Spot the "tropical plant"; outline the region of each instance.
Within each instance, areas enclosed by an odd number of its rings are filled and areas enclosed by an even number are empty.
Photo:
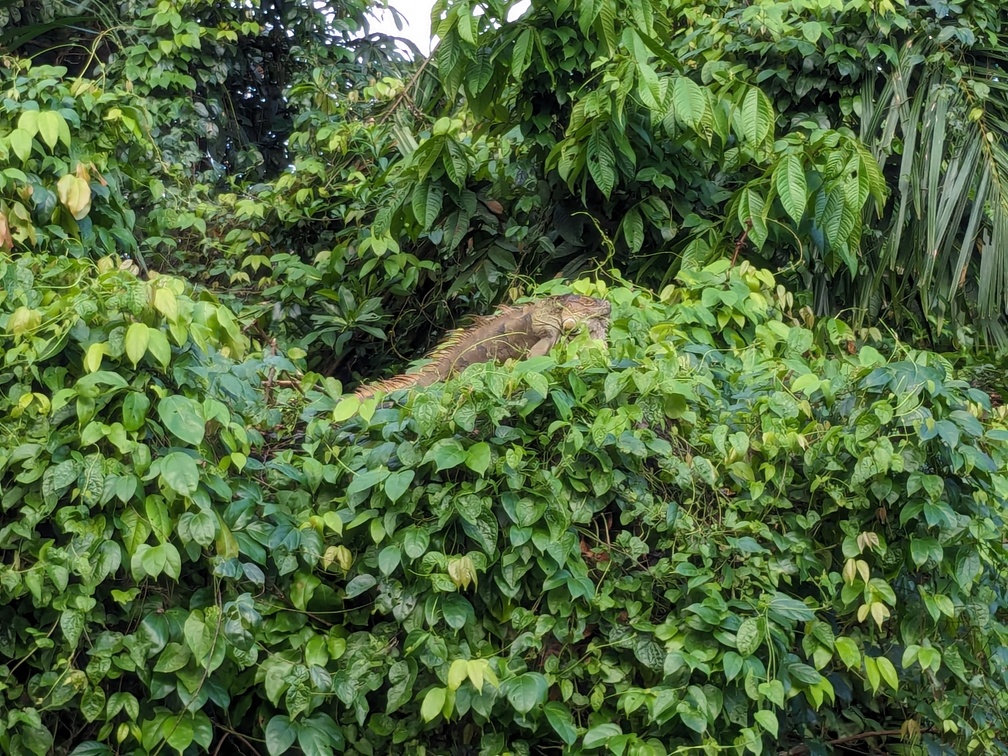
[[[488,754],[564,747],[646,755],[692,749],[761,752],[776,744],[813,749],[834,742],[916,742],[957,752],[990,752],[1004,741],[1003,525],[1008,493],[1008,418],[934,356],[901,347],[887,355],[866,344],[850,353],[851,330],[840,321],[789,316],[789,295],[766,273],[724,262],[683,274],[658,297],[628,286],[578,281],[570,289],[611,299],[615,309],[608,347],[581,337],[543,357],[510,367],[483,365],[386,408],[343,395],[339,383],[303,371],[303,353],[253,355],[230,311],[167,275],[144,281],[113,261],[24,256],[0,261],[0,358],[6,366],[0,460],[3,560],[0,570],[0,748],[8,754],[199,752],[229,747],[248,753],[390,753],[463,748]]]

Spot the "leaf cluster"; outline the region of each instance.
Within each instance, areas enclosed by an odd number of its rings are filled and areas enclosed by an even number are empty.
[[[551,747],[648,755],[691,749],[753,752],[901,730],[908,740],[965,752],[998,749],[1004,736],[1003,524],[1008,488],[1008,418],[932,353],[853,344],[850,327],[791,313],[788,296],[769,273],[724,262],[684,273],[660,294],[585,280],[539,288],[608,297],[614,307],[608,345],[580,336],[543,357],[509,366],[476,365],[457,378],[384,406],[345,397],[338,382],[309,373],[298,379],[301,353],[254,355],[229,309],[167,275],[145,281],[107,261],[25,256],[0,264],[4,426],[0,446],[0,539],[6,556],[0,569],[0,748],[15,755],[73,747],[78,754],[210,751],[223,745],[266,753],[400,753],[417,749],[532,752]]]

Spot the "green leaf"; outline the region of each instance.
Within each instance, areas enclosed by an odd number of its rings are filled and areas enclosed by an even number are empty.
[[[578,20],[578,25],[583,36],[587,37],[590,29],[601,11],[604,0],[580,0],[578,4],[579,13]]]
[[[148,329],[148,339],[147,350],[161,366],[167,368],[171,360],[171,347],[166,334],[162,331],[157,329]]]
[[[836,638],[835,645],[841,660],[849,669],[858,669],[861,665],[861,654],[856,642],[852,639],[840,636]]]
[[[883,656],[875,657],[878,670],[882,678],[894,691],[898,690],[898,675],[894,666],[890,660]]]
[[[560,737],[567,746],[572,746],[576,740],[577,736],[577,730],[574,724],[573,718],[571,713],[566,705],[558,701],[550,701],[545,704],[544,711],[547,720],[552,728]]]
[[[592,749],[600,747],[604,745],[612,738],[622,734],[621,728],[616,723],[604,723],[593,727],[587,731],[582,741],[582,746],[587,749]]]
[[[516,80],[520,80],[523,74],[530,64],[533,47],[533,29],[527,28],[521,32],[516,40],[512,51],[511,68],[511,74]]]
[[[743,621],[736,633],[736,645],[740,655],[743,657],[751,656],[756,650],[762,642],[762,635],[758,619],[750,617]]]
[[[744,96],[741,111],[741,118],[742,134],[750,145],[756,146],[762,144],[771,134],[774,121],[774,115],[772,106],[766,95],[756,87],[749,87]]]
[[[356,472],[354,476],[346,487],[345,494],[350,495],[366,491],[387,479],[391,475],[387,467],[379,467],[371,470],[364,470]]]
[[[359,397],[355,395],[350,395],[340,400],[334,409],[332,415],[332,422],[337,423],[345,421],[354,415],[360,407],[361,401]]]
[[[442,159],[446,173],[451,181],[458,187],[464,188],[469,168],[465,153],[462,148],[454,141],[450,139],[446,141],[446,151],[442,153]]]
[[[126,431],[135,431],[140,429],[144,425],[150,405],[150,401],[145,393],[134,391],[127,394],[123,401],[122,413],[123,421],[123,426]]]
[[[397,501],[408,489],[415,477],[415,470],[400,470],[395,472],[390,473],[384,481],[383,486],[384,492],[393,503]]]
[[[491,450],[488,442],[478,442],[468,449],[465,462],[466,466],[481,476],[484,475],[489,467],[491,459]]]
[[[441,210],[443,199],[443,191],[440,185],[426,180],[417,184],[412,195],[412,207],[415,218],[424,230],[429,229],[435,222]]]
[[[535,672],[527,672],[519,676],[511,679],[504,683],[508,700],[517,712],[526,714],[543,703],[548,691],[548,684],[544,676]]]
[[[403,548],[407,556],[413,559],[417,559],[425,553],[429,544],[429,536],[426,530],[414,526],[406,530],[403,537]]]
[[[677,76],[673,82],[672,100],[676,117],[679,121],[696,130],[706,118],[707,110],[707,101],[702,88],[686,76]]]
[[[399,546],[387,546],[379,553],[378,560],[379,569],[383,575],[388,576],[398,568],[401,561],[401,551]]]
[[[160,421],[172,434],[182,441],[192,446],[199,446],[205,436],[205,421],[203,417],[201,406],[196,402],[182,395],[170,395],[159,401],[157,410]]]
[[[803,602],[780,593],[775,593],[770,602],[769,611],[778,617],[787,620],[805,622],[815,619],[814,612]]]
[[[795,379],[792,384],[791,389],[794,393],[801,393],[810,396],[820,388],[821,382],[820,378],[815,373],[807,373]]]
[[[592,133],[589,139],[587,149],[587,166],[592,179],[608,200],[615,186],[616,180],[616,162],[614,153],[607,136],[603,132],[601,128],[596,128]]]
[[[643,246],[645,235],[644,220],[637,208],[631,208],[624,216],[621,225],[627,244],[632,254],[637,254]]]
[[[757,723],[774,738],[778,738],[778,731],[779,725],[777,716],[774,712],[767,710],[761,710],[754,713],[754,718]]]
[[[270,720],[265,730],[266,747],[270,756],[280,756],[286,754],[296,740],[298,728],[286,715],[274,715]]]
[[[437,471],[454,468],[466,461],[468,457],[468,452],[456,438],[438,440],[427,453],[424,458],[424,463],[434,461]]]
[[[784,209],[796,224],[800,222],[804,214],[807,201],[807,186],[805,172],[800,160],[796,155],[788,155],[778,165],[774,173],[774,183]]]
[[[199,469],[195,460],[185,452],[173,452],[164,457],[160,462],[161,479],[170,488],[182,496],[191,497],[196,493],[199,485]]]
[[[361,574],[352,579],[346,586],[345,591],[345,598],[350,599],[362,594],[377,585],[377,580],[374,576],[367,574]]]

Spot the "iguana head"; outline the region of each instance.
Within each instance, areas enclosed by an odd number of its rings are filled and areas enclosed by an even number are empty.
[[[592,338],[604,340],[607,334],[611,307],[609,301],[581,295],[569,294],[541,299],[532,315],[533,325],[537,332],[552,332],[557,334],[570,333],[582,326],[586,327]]]

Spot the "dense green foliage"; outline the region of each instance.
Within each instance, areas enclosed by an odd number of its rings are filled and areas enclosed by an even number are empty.
[[[432,25],[441,42],[428,61],[367,28],[368,1],[229,3],[213,0],[0,0],[0,744],[3,754],[300,753],[822,752],[840,744],[905,753],[1008,752],[1004,525],[1008,495],[1008,412],[997,400],[1004,368],[976,369],[981,346],[1004,350],[1008,287],[1008,211],[1003,4],[824,0],[689,3],[540,0],[512,21],[513,1],[438,0]],[[382,405],[345,396],[352,383],[404,365],[463,312],[484,311],[498,301],[570,291],[608,298],[614,315],[607,345],[579,336],[543,357],[507,366],[477,365],[458,378]]]
[[[615,305],[609,348],[581,337],[552,354],[510,369],[483,365],[388,409],[342,396],[339,384],[313,375],[292,384],[298,354],[239,360],[247,346],[227,310],[163,275],[147,283],[112,265],[26,257],[2,263],[5,383],[0,463],[4,476],[0,621],[4,657],[0,741],[5,754],[47,753],[54,743],[78,746],[77,753],[150,752],[233,738],[233,749],[264,740],[266,753],[279,754],[296,741],[305,753],[445,751],[467,745],[487,754],[564,744],[642,754],[730,744],[758,753],[772,745],[891,729],[974,752],[1000,743],[1005,697],[1001,531],[1008,484],[1008,424],[982,393],[953,378],[941,360],[914,351],[846,353],[850,330],[834,319],[806,327],[787,315],[787,297],[768,274],[722,264],[684,275],[658,298],[628,287],[576,281],[574,291],[607,296]]]

